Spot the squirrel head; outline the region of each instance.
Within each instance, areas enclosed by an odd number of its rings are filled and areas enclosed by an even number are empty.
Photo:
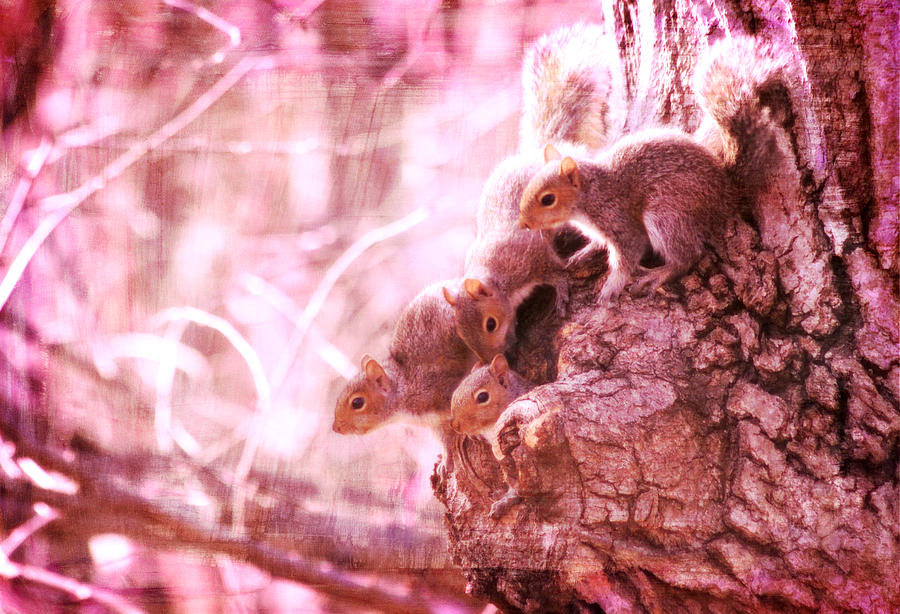
[[[348,382],[337,401],[333,426],[334,431],[341,434],[364,434],[389,422],[394,413],[391,401],[395,388],[395,383],[382,366],[369,355],[364,355],[361,362],[362,372]]]
[[[451,404],[451,427],[456,431],[463,434],[475,434],[482,433],[492,425],[513,399],[510,387],[510,372],[508,362],[503,354],[496,354],[489,364],[476,365],[467,377],[459,384],[452,397]]]
[[[544,151],[545,164],[527,184],[520,202],[519,227],[534,230],[554,227],[569,220],[575,212],[575,207],[580,198],[582,181],[577,162],[569,156],[563,157],[553,145],[548,144]]]
[[[456,294],[446,288],[443,289],[445,299],[453,307],[456,332],[463,341],[482,362],[489,360],[498,353],[502,353],[513,340],[515,313],[510,304],[508,298],[488,284],[477,279],[470,278],[463,280],[461,291]]]

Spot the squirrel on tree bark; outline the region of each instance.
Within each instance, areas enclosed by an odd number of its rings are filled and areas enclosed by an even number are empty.
[[[490,515],[494,517],[502,516],[509,508],[521,500],[517,490],[517,469],[512,456],[504,454],[498,442],[499,427],[507,421],[500,418],[514,400],[534,388],[534,384],[512,370],[503,354],[496,354],[489,364],[477,365],[454,391],[451,403],[451,427],[459,433],[469,435],[483,435],[491,442],[493,454],[499,462],[509,488],[506,493],[492,504]]]
[[[614,300],[637,271],[643,276],[636,284],[636,290],[651,290],[685,272],[700,257],[707,241],[726,251],[718,232],[728,217],[741,215],[741,199],[753,199],[762,188],[780,156],[769,108],[760,101],[763,94],[774,87],[786,87],[794,78],[789,56],[776,53],[774,47],[746,39],[736,39],[714,46],[697,76],[697,93],[709,118],[718,123],[720,156],[690,135],[676,130],[649,130],[622,139],[595,158],[564,156],[550,143],[544,149],[545,164],[528,183],[520,203],[520,227],[535,230],[553,228],[565,222],[572,222],[593,241],[607,247],[610,272],[600,292],[601,304]],[[638,263],[650,247],[664,258],[665,264],[657,269],[642,269]]]

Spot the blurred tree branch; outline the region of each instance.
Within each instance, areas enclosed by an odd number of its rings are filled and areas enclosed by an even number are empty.
[[[378,527],[352,518],[342,531],[339,520],[302,510],[302,497],[297,497],[297,483],[270,477],[265,490],[277,498],[271,509],[249,504],[247,512],[254,515],[252,536],[239,536],[225,524],[228,484],[212,472],[168,457],[143,454],[128,458],[90,452],[64,453],[19,436],[8,424],[2,424],[3,439],[15,445],[14,459],[32,458],[46,469],[58,472],[79,484],[78,493],[68,494],[43,489],[2,472],[4,497],[39,500],[58,510],[67,532],[88,535],[116,532],[153,547],[221,553],[249,563],[274,576],[300,582],[340,600],[392,612],[425,613],[432,611],[425,597],[374,586],[340,567],[371,570],[409,569],[405,561],[397,560],[397,548],[379,548],[376,544],[395,544],[405,557],[419,553],[430,554],[440,547],[440,540],[395,526]],[[212,507],[219,507],[216,519],[193,511],[186,501],[188,492],[178,492],[176,484],[185,483],[185,473],[203,478]],[[339,536],[353,532],[357,542],[370,544],[364,549],[343,542]],[[277,516],[278,522],[267,522],[265,516]],[[284,534],[273,530],[271,525],[284,527]]]

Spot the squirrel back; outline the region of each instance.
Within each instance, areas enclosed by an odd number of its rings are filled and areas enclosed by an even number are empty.
[[[800,91],[801,85],[800,67],[791,51],[776,44],[745,36],[718,41],[703,55],[696,71],[694,89],[701,107],[705,113],[704,121],[695,136],[721,158],[736,182],[752,199],[766,187],[772,175],[772,169],[782,158],[777,142],[776,120],[784,121],[786,114],[792,113],[791,102],[792,92]]]
[[[592,149],[599,149],[614,141],[623,132],[626,116],[626,96],[624,72],[615,36],[600,25],[577,23],[559,28],[540,37],[527,51],[523,63],[522,75],[523,93],[523,114],[520,125],[520,151],[537,151],[548,143],[557,144],[565,142],[582,144]]]
[[[478,239],[487,234],[493,233],[514,231],[517,226],[519,211],[519,201],[522,191],[532,176],[542,165],[542,161],[537,151],[530,151],[513,155],[500,162],[493,170],[482,188],[476,216],[476,234]]]
[[[432,284],[421,291],[402,311],[395,326],[387,358],[379,362],[367,355],[362,358],[362,372],[348,382],[337,401],[333,428],[336,432],[362,434],[400,418],[405,418],[439,425],[449,420],[449,402],[455,387],[477,360],[455,332],[454,313],[440,293],[444,285],[459,282],[451,280]]]
[[[503,354],[496,354],[489,364],[478,365],[460,383],[454,392],[451,403],[451,425],[454,430],[463,434],[482,434],[490,436],[497,419],[511,402],[535,386],[510,368]]]

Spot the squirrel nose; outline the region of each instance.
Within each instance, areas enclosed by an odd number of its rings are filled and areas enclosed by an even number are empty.
[[[526,229],[530,229],[530,227],[527,222],[524,218],[520,217],[518,223],[519,228]]]
[[[459,432],[459,425],[458,420],[455,418],[451,420],[451,427],[454,431]]]

